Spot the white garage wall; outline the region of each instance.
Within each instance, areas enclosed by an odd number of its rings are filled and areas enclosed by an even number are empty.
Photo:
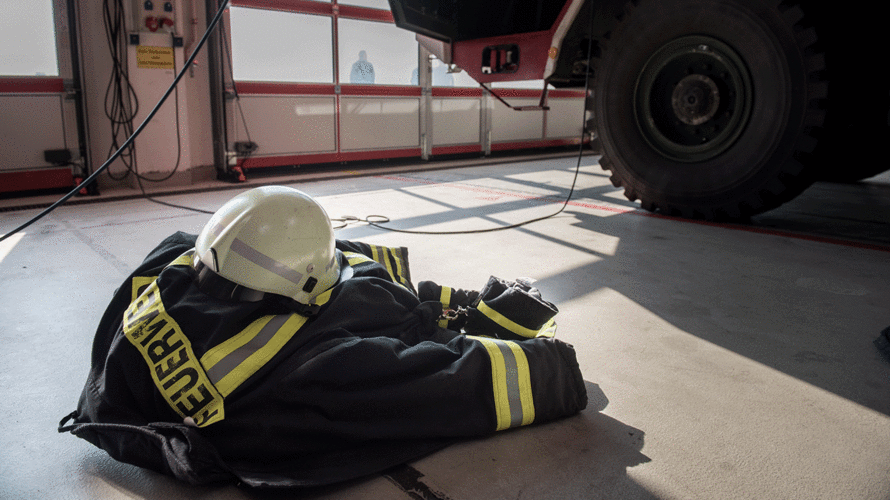
[[[255,124],[249,128],[250,139],[262,146],[255,154],[259,156],[278,155],[290,155],[303,153],[336,152],[336,125],[335,121],[336,105],[334,96],[303,97],[266,95],[267,96],[242,96],[241,103],[247,124]],[[247,134],[240,116],[234,116],[235,137],[247,139]]]
[[[539,140],[543,138],[543,111],[516,111],[499,102],[494,102],[492,112],[492,129],[491,134],[492,142],[526,141],[533,140]],[[506,97],[505,100],[512,106],[534,106],[539,104],[539,99],[516,98]]]
[[[341,140],[341,150],[347,151],[419,147],[419,119],[420,99],[392,97],[386,98],[342,97],[340,118]]]
[[[43,151],[50,149],[66,149],[66,137],[61,117],[63,113],[62,100],[59,95],[7,95],[0,96],[0,116],[17,118],[13,120],[0,120],[0,172],[22,170],[45,166]]]
[[[434,98],[431,106],[433,121],[433,145],[438,146],[444,145],[475,144],[480,143],[481,98],[472,99],[454,98]]]
[[[582,132],[583,122],[585,110],[583,98],[551,98],[547,101],[550,109],[547,113],[545,138],[579,137]]]

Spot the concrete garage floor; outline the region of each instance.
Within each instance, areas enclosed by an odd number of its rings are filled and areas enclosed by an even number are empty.
[[[487,234],[432,236],[386,232],[359,223],[337,231],[338,237],[409,247],[414,281],[429,279],[456,287],[479,288],[491,274],[504,278],[535,276],[545,297],[560,306],[558,338],[575,345],[591,399],[582,414],[550,424],[523,428],[453,446],[383,476],[310,491],[260,492],[232,487],[195,487],[115,461],[83,440],[56,433],[57,422],[74,408],[87,373],[93,331],[113,290],[159,240],[175,230],[198,232],[209,216],[158,205],[142,199],[64,206],[19,236],[0,244],[0,423],[0,498],[101,499],[135,498],[192,499],[340,498],[361,499],[479,499],[610,498],[633,499],[890,499],[890,366],[872,344],[890,318],[890,175],[855,185],[818,184],[795,201],[741,226],[705,224],[653,216],[628,203],[590,156],[585,158],[572,203],[559,216],[516,229]],[[337,172],[338,178],[292,184],[318,198],[332,216],[383,214],[398,228],[432,230],[476,229],[516,222],[554,212],[572,180],[574,158],[548,158],[446,170]],[[239,191],[167,196],[162,200],[213,210]],[[1,213],[0,234],[35,214],[36,210]],[[415,489],[408,494],[403,489],[413,473]]]

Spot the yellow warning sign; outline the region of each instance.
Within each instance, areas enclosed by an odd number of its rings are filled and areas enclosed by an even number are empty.
[[[174,52],[172,47],[165,47],[143,46],[139,45],[136,50],[137,68],[160,69],[174,69]]]

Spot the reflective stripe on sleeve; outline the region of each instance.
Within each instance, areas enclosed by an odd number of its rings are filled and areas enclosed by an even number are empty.
[[[401,248],[389,248],[390,255],[395,264],[395,271],[398,281],[403,285],[407,287],[409,283],[406,274],[407,267],[401,253]]]
[[[557,326],[554,318],[551,318],[548,322],[544,324],[535,337],[542,338],[550,338],[554,337],[557,329]]]
[[[407,287],[407,279],[403,276],[402,266],[403,268],[402,260],[397,249],[373,245],[370,245],[372,251],[373,259],[385,267],[393,282]]]
[[[347,261],[350,266],[354,266],[358,264],[369,262],[374,262],[374,260],[368,257],[363,254],[352,252],[344,252],[344,254],[347,258]]]
[[[371,249],[372,253],[372,259],[377,262],[383,264],[387,269],[388,273],[392,276],[392,272],[390,267],[387,262],[385,265],[380,254],[382,247],[374,245],[369,245]]]
[[[405,263],[398,249],[385,247],[374,245],[367,245],[371,248],[372,256],[370,257],[362,254],[351,252],[343,252],[347,257],[347,261],[351,266],[367,262],[376,262],[384,267],[393,282],[409,289],[408,280],[404,275]]]
[[[201,362],[207,372],[209,378],[224,397],[230,394],[271,359],[293,336],[307,320],[303,315],[283,315],[265,316],[256,320],[241,332],[210,350],[201,358]]]
[[[514,342],[467,335],[467,337],[481,342],[488,353],[491,362],[493,391],[496,414],[497,431],[528,424],[534,422],[535,412],[530,378],[530,370],[527,358],[521,347]]]
[[[534,330],[524,327],[504,316],[502,314],[488,306],[484,301],[480,301],[477,307],[478,311],[502,327],[516,334],[526,338],[535,338],[538,334],[540,330]]]
[[[394,270],[393,264],[390,259],[389,253],[387,248],[382,246],[370,245],[371,247],[373,260],[374,260],[382,265],[386,268],[387,272],[395,283],[402,284],[399,276]]]
[[[452,289],[450,287],[442,286],[440,294],[440,302],[442,305],[443,311],[445,310],[450,309],[450,305]],[[438,326],[442,328],[448,328],[448,319],[443,319],[438,320]]]

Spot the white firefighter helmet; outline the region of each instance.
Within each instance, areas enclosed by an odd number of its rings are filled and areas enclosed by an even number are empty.
[[[340,263],[335,247],[334,233],[327,213],[314,199],[299,190],[282,186],[265,186],[249,190],[233,198],[214,213],[197,238],[195,259],[223,278],[248,289],[285,296],[304,304],[335,285],[339,278]]]

